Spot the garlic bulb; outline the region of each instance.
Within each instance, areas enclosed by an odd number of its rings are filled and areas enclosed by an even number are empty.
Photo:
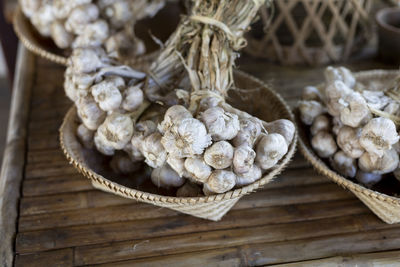
[[[382,109],[387,105],[388,105],[391,100],[389,97],[385,96],[384,92],[382,91],[377,91],[363,90],[361,93],[363,97],[367,103],[369,107],[372,107],[376,109]]]
[[[382,174],[368,173],[358,170],[356,176],[356,180],[365,186],[369,188],[381,181],[382,177]]]
[[[80,141],[84,147],[90,149],[93,147],[94,143],[93,139],[94,137],[94,131],[91,130],[87,128],[84,124],[80,124],[77,129],[77,136]]]
[[[72,33],[79,35],[83,34],[84,31],[86,26],[87,25],[92,22],[98,19],[99,15],[99,11],[97,6],[93,4],[84,4],[86,5],[81,5],[73,9],[69,15],[68,18],[65,22],[65,29]]]
[[[232,164],[234,151],[232,145],[226,141],[221,141],[214,143],[214,144],[205,150],[204,155],[204,161],[210,166],[216,169],[224,169],[230,167]]]
[[[331,156],[336,152],[337,148],[336,142],[335,141],[333,137],[330,133],[325,131],[322,131],[318,133],[311,139],[311,144],[314,150],[316,151],[319,156],[323,158],[327,158]]]
[[[97,150],[101,153],[105,155],[110,156],[114,155],[115,151],[115,148],[102,136],[97,133],[99,132],[96,132],[94,138],[94,143]]]
[[[177,124],[183,120],[188,118],[192,118],[193,117],[191,113],[183,106],[179,105],[174,105],[167,109],[166,113],[165,111],[164,119],[160,124],[158,128],[159,129],[161,133],[165,133],[167,131],[175,124]]]
[[[171,187],[178,187],[182,186],[185,182],[185,179],[179,176],[168,164],[165,164],[161,166],[154,169],[151,174],[151,182],[158,187],[170,188]]]
[[[327,87],[325,91],[326,99],[326,105],[328,112],[331,116],[336,116],[340,115],[341,110],[347,106],[345,105],[348,105],[344,100],[345,97],[353,91],[341,81],[336,81],[327,86]]]
[[[184,185],[177,190],[176,196],[179,197],[198,197],[202,195],[202,191],[200,187],[196,184],[189,181],[187,181]]]
[[[345,126],[343,124],[338,117],[333,117],[332,122],[333,127],[332,128],[332,132],[336,135],[338,135],[341,128]]]
[[[329,118],[325,115],[318,115],[314,120],[313,124],[312,124],[310,129],[311,133],[313,136],[317,134],[318,132],[323,131],[329,131],[330,127],[330,122]]]
[[[231,141],[235,147],[237,147],[243,144],[247,144],[252,147],[261,133],[261,122],[258,120],[254,118],[249,118],[251,119],[241,119],[240,122],[240,129],[237,134],[235,138]]]
[[[51,26],[53,22],[55,19],[52,8],[50,5],[41,5],[37,12],[33,14],[32,13],[31,22],[39,32],[42,36],[49,37],[51,34]]]
[[[399,136],[396,130],[396,126],[391,120],[386,118],[379,117],[370,120],[363,128],[361,134],[360,143],[363,148],[370,153],[375,154],[380,157],[383,155],[385,150],[391,149],[392,145],[393,145],[399,141]]]
[[[115,112],[108,116],[102,125],[98,128],[97,133],[99,137],[104,139],[104,143],[108,144],[115,149],[121,150],[130,142],[133,134],[133,124],[131,119],[128,115]]]
[[[73,49],[85,47],[97,47],[101,46],[104,41],[108,38],[109,34],[109,28],[107,23],[103,20],[98,20],[94,22],[86,25],[85,26],[82,33],[75,39],[72,45]]]
[[[238,134],[240,127],[238,116],[236,114],[232,114],[219,107],[214,107],[208,109],[201,114],[201,120],[205,125],[209,133],[214,141],[230,140],[234,138]]]
[[[134,146],[131,144],[133,143],[128,143],[123,149],[123,150],[129,157],[132,163],[133,161],[134,163],[143,161],[145,159],[142,153],[139,148],[140,147]]]
[[[302,122],[306,124],[307,125],[311,125],[316,117],[324,113],[325,112],[325,108],[319,102],[312,100],[310,101],[301,101],[299,102],[299,106],[300,114]]]
[[[253,166],[256,155],[255,151],[249,146],[248,147],[247,143],[236,148],[234,152],[233,161],[233,168],[235,173],[238,174],[248,173]]]
[[[98,104],[102,110],[109,112],[116,110],[120,107],[122,100],[122,96],[118,88],[112,80],[106,79],[105,80],[91,87],[91,92],[95,100]]]
[[[309,101],[313,100],[316,101],[320,102],[323,98],[321,93],[317,87],[311,86],[307,86],[303,89],[302,94],[302,100]]]
[[[63,24],[62,23],[58,21],[54,21],[51,25],[50,34],[52,38],[58,47],[62,49],[66,49],[66,48],[70,47],[73,41],[73,36],[65,29]]]
[[[255,162],[264,170],[270,169],[275,166],[282,157],[286,154],[288,150],[288,146],[285,139],[282,135],[275,133],[266,135],[262,134],[256,146],[256,157]]]
[[[106,113],[102,110],[99,107],[91,95],[86,97],[83,97],[79,99],[76,103],[76,104],[78,115],[81,119],[86,127],[91,130],[96,130],[103,122],[106,116]]]
[[[99,48],[77,48],[73,50],[72,54],[69,59],[69,65],[73,66],[73,71],[77,73],[90,73],[95,71],[105,66],[107,59],[106,55],[103,49]]]
[[[122,106],[125,110],[130,111],[134,111],[140,107],[144,100],[144,96],[142,91],[139,86],[129,86],[126,91],[125,89],[124,95],[124,99],[122,103]]]
[[[123,153],[116,153],[110,162],[110,166],[114,172],[122,174],[130,174],[135,172],[139,170],[141,166],[142,165],[138,162],[134,163],[131,161],[129,156]]]
[[[213,171],[205,185],[209,191],[216,193],[224,193],[230,190],[235,186],[236,182],[236,176],[233,172],[225,170],[217,170]]]
[[[360,144],[361,129],[359,128],[352,128],[347,126],[343,126],[339,131],[337,137],[337,143],[340,148],[350,157],[355,159],[361,157],[365,150],[364,149]]]
[[[262,174],[262,170],[256,165],[252,165],[248,172],[242,173],[237,175],[236,178],[236,186],[238,187],[247,185],[252,183],[256,181],[261,178]]]
[[[335,82],[336,81],[340,81],[342,82],[349,87],[352,88],[356,85],[356,80],[350,70],[344,67],[340,67],[336,68],[330,66],[326,68],[324,73],[327,84],[330,84]]]
[[[280,119],[272,122],[266,123],[264,123],[265,129],[266,129],[268,133],[277,133],[283,136],[285,139],[288,146],[292,143],[296,130],[295,125],[290,120],[284,119]]]
[[[19,0],[19,3],[22,10],[25,16],[29,18],[33,16],[39,9],[42,3],[42,0]]]
[[[356,160],[355,159],[348,156],[342,151],[337,151],[339,152],[336,152],[331,161],[332,167],[341,174],[346,177],[350,177],[351,178],[355,177],[357,170]]]
[[[375,154],[373,154],[366,152],[360,157],[358,161],[358,165],[361,170],[365,172],[377,174],[384,174],[389,173],[395,170],[399,163],[399,157],[397,153],[394,149],[384,151],[381,157],[379,157]]]
[[[190,175],[188,175],[184,165],[185,163],[185,159],[181,158],[171,157],[173,156],[167,156],[167,160],[166,160],[168,164],[174,171],[178,173],[179,176],[183,177],[187,177]]]
[[[130,5],[130,1],[123,1],[119,0],[121,1],[114,1],[109,5],[105,8],[104,13],[107,17],[111,23],[111,25],[115,27],[115,28],[119,28],[123,26],[126,23],[133,18],[132,9],[131,11]]]
[[[195,157],[193,158],[187,158],[184,163],[184,166],[187,172],[191,175],[191,179],[192,179],[196,182],[205,183],[211,174],[211,167],[205,163],[205,161],[200,157]]]
[[[363,121],[371,116],[368,106],[366,102],[359,92],[351,92],[344,97],[344,102],[347,104],[340,111],[340,118],[343,124],[353,127],[359,127]]]
[[[145,138],[140,149],[145,158],[145,161],[150,167],[155,168],[159,168],[163,166],[167,158],[167,153],[162,144],[162,137],[160,133],[156,132],[151,134]]]

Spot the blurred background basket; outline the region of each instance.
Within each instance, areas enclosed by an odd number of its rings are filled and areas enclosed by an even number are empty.
[[[371,26],[369,22],[369,14],[374,0],[274,0],[272,9],[264,7],[261,11],[262,20],[258,22],[258,26],[254,26],[248,37],[249,43],[246,52],[254,56],[264,58],[285,65],[318,65],[347,60],[349,56],[363,48],[368,42],[372,33]],[[264,27],[268,24],[268,30],[264,32]]]

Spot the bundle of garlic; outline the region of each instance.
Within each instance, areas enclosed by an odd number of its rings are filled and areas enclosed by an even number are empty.
[[[164,0],[83,0],[19,0],[23,12],[42,36],[51,38],[57,46],[62,49],[84,47],[99,46],[103,45],[109,54],[113,54],[117,58],[129,51],[131,56],[143,54],[145,51],[144,43],[136,37],[134,33],[133,28],[135,21],[147,16],[152,17],[164,6]]]
[[[326,82],[324,87],[306,87],[303,92],[303,100],[299,102],[299,107],[301,119],[304,124],[310,126],[311,144],[316,153],[322,158],[329,158],[331,166],[341,174],[349,178],[354,178],[363,184],[369,187],[379,182],[384,174],[398,171],[399,161],[399,135],[396,127],[400,121],[400,98],[396,97],[394,90],[382,89],[382,85],[366,85],[358,82],[350,70],[343,67],[336,68],[328,67],[325,71]]]

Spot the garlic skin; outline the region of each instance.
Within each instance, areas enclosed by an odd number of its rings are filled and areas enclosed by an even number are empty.
[[[209,133],[214,141],[230,140],[234,138],[238,133],[240,129],[240,125],[239,120],[237,115],[226,112],[222,108],[218,107],[214,107],[208,109],[201,114],[201,120],[205,125]]]
[[[55,19],[51,5],[41,5],[37,12],[33,13],[31,17],[31,22],[39,32],[42,36],[49,37],[51,34],[51,25],[52,23]]]
[[[324,113],[325,113],[325,108],[319,102],[312,100],[310,101],[301,101],[299,102],[299,106],[300,116],[303,123],[307,125],[311,125],[316,117]]]
[[[91,47],[97,47],[101,46],[104,41],[108,38],[109,34],[109,28],[107,23],[103,20],[98,20],[94,22],[86,25],[85,26],[82,33],[75,39],[72,45],[73,50],[74,49],[78,48]]]
[[[211,136],[207,132],[206,128],[203,123],[196,119],[192,118],[187,118],[182,120],[179,124],[169,128],[169,130],[165,132],[161,140],[161,142],[165,148],[167,152],[175,157],[182,158],[187,157],[191,157],[202,154],[205,148],[207,148],[211,143]]]
[[[261,133],[261,122],[258,120],[254,118],[249,118],[251,119],[244,119],[240,120],[240,129],[237,134],[235,138],[231,141],[235,147],[237,147],[241,145],[246,144],[252,147]]]
[[[69,48],[73,41],[73,36],[68,32],[67,32],[62,23],[58,21],[54,21],[51,25],[50,34],[55,43],[59,48],[64,49]]]
[[[266,123],[264,125],[268,133],[277,133],[283,136],[285,139],[288,146],[292,143],[296,130],[295,125],[290,120],[284,119],[280,119],[272,122]]]
[[[333,157],[331,160],[332,167],[341,174],[346,177],[350,177],[351,178],[355,177],[357,170],[357,166],[356,161],[355,159],[348,156],[342,151],[338,151]]]
[[[95,132],[87,128],[84,124],[80,124],[77,129],[77,136],[82,145],[86,148],[89,149],[93,148],[94,144],[93,137],[94,139],[94,134]]]
[[[326,99],[326,105],[328,112],[330,115],[335,117],[340,115],[341,110],[346,107],[347,103],[345,103],[344,99],[348,94],[352,93],[352,90],[342,82],[340,81],[336,81],[327,86],[327,87],[325,91]]]
[[[169,166],[176,172],[177,172],[180,177],[186,177],[188,176],[184,165],[185,161],[185,159],[172,157],[173,156],[167,156],[167,160],[166,160]]]
[[[332,123],[333,127],[332,128],[332,132],[336,135],[338,135],[341,128],[345,126],[343,124],[338,117],[333,117],[332,119]]]
[[[115,112],[108,116],[102,125],[98,128],[97,133],[99,138],[103,138],[105,143],[118,150],[122,150],[131,140],[133,133],[133,123],[129,115],[128,115]]]
[[[356,92],[352,92],[345,96],[344,100],[347,105],[341,109],[340,114],[340,118],[343,124],[353,127],[359,127],[363,121],[371,116],[369,109],[365,100],[360,93]]]
[[[129,157],[131,161],[132,162],[134,163],[143,161],[145,159],[139,148],[133,146],[132,143],[128,143],[123,149],[123,150]]]
[[[230,190],[235,186],[236,182],[236,176],[233,172],[225,170],[216,170],[214,171],[213,171],[208,180],[205,186],[209,191],[216,193],[224,193]]]
[[[25,16],[29,18],[33,16],[39,9],[42,3],[42,0],[19,0],[20,6]]]
[[[99,107],[91,95],[86,97],[79,98],[79,99],[76,103],[77,111],[78,115],[81,119],[86,127],[91,130],[97,130],[97,129],[103,122],[106,116],[106,113],[102,110]]]
[[[211,174],[211,167],[205,163],[205,161],[200,157],[196,157],[194,158],[187,158],[184,163],[184,166],[186,170],[191,176],[190,178],[197,182],[201,183],[205,183]]]
[[[167,153],[163,146],[161,141],[162,137],[160,133],[156,132],[155,132],[146,137],[143,142],[141,147],[141,151],[145,158],[145,161],[150,167],[155,168],[159,168],[163,166],[167,158]]]
[[[313,124],[312,124],[310,129],[311,133],[313,136],[317,134],[318,132],[323,131],[329,131],[330,127],[330,121],[327,115],[318,115],[314,120]]]
[[[321,102],[323,98],[321,93],[317,87],[311,86],[307,86],[303,89],[302,94],[302,100],[309,101],[313,100],[316,101]]]
[[[99,15],[99,11],[97,6],[94,4],[84,4],[86,5],[81,5],[73,9],[69,15],[67,20],[65,22],[65,27],[68,31],[73,33],[77,35],[79,35],[83,34],[86,25],[98,19]]]
[[[123,153],[116,153],[110,162],[110,166],[114,172],[121,174],[130,174],[135,172],[139,170],[141,166],[142,165],[138,162],[135,163],[131,161],[129,156]]]
[[[177,124],[183,120],[189,118],[193,118],[192,114],[183,106],[179,105],[175,105],[173,106],[172,106],[165,112],[164,119],[160,124],[158,128],[161,133],[165,133],[166,132],[175,124]]]
[[[256,181],[262,177],[262,170],[257,165],[253,165],[248,172],[239,174],[236,177],[236,186],[239,187],[243,186],[248,185]]]
[[[167,188],[174,187],[178,187],[182,186],[185,182],[185,179],[179,176],[168,164],[164,164],[164,165],[154,169],[151,174],[151,180],[155,186],[160,187]]]
[[[139,86],[129,86],[126,91],[125,89],[124,95],[124,99],[122,103],[122,107],[126,110],[131,112],[136,110],[140,107],[144,100],[144,96],[143,92],[140,88]]]
[[[355,78],[350,70],[344,67],[340,67],[336,68],[329,66],[325,69],[324,74],[327,84],[335,83],[333,82],[337,81],[341,81],[342,82],[349,87],[352,88],[354,87],[356,83],[356,79]]]
[[[256,153],[251,147],[246,144],[245,144],[236,148],[234,152],[233,161],[233,168],[235,173],[239,175],[245,173],[249,172],[251,168],[252,168],[256,157]]]
[[[74,73],[89,73],[94,72],[104,66],[106,62],[106,55],[104,51],[100,48],[77,48],[73,49],[72,53],[69,59],[69,65],[72,66]]]
[[[384,92],[382,91],[378,91],[362,90],[361,94],[369,106],[379,110],[384,108],[387,104],[388,105],[391,100],[389,97],[385,96]]]
[[[360,143],[361,129],[359,128],[352,128],[347,126],[343,126],[339,131],[337,137],[337,143],[340,148],[350,157],[355,159],[361,157],[365,150],[364,149],[361,145]]]
[[[379,157],[375,154],[373,154],[366,152],[360,157],[358,161],[358,165],[361,170],[365,172],[377,174],[384,174],[389,173],[393,171],[398,167],[399,161],[399,157],[397,153],[394,149],[390,149],[385,151],[381,157]]]
[[[231,144],[226,141],[221,141],[214,143],[214,144],[205,150],[204,155],[204,161],[210,166],[216,169],[224,169],[229,167],[232,165],[234,150]]]
[[[370,188],[377,183],[381,181],[382,177],[382,175],[381,174],[369,173],[364,172],[359,170],[356,175],[356,177],[355,177],[358,182],[362,184],[368,188]]]
[[[385,150],[391,149],[393,145],[399,141],[399,136],[396,130],[395,124],[389,119],[381,117],[370,119],[370,121],[363,127],[361,134],[360,140],[360,144],[366,151],[370,153],[375,154],[379,157],[383,156]]]
[[[275,166],[278,162],[286,154],[288,150],[288,146],[286,141],[282,135],[275,133],[266,135],[262,134],[256,146],[256,157],[255,161],[263,170],[267,170]]]
[[[335,141],[333,137],[330,133],[325,131],[322,131],[317,134],[311,139],[311,144],[313,148],[321,158],[327,158],[333,155],[336,151],[337,150],[337,146]]]
[[[116,84],[111,81],[107,79],[91,87],[91,92],[95,100],[99,105],[102,110],[109,112],[116,110],[120,107],[122,100],[122,96]]]
[[[177,190],[176,195],[178,197],[197,197],[202,196],[202,191],[200,187],[196,184],[189,181],[187,181],[184,185]]]
[[[107,17],[113,27],[118,28],[122,27],[125,23],[129,21],[133,16],[130,6],[131,3],[128,1],[115,1],[109,5],[105,8],[104,13]]]
[[[94,137],[94,141],[96,149],[101,153],[105,155],[110,156],[114,155],[115,151],[115,149],[114,147],[110,145],[110,143],[96,132]]]

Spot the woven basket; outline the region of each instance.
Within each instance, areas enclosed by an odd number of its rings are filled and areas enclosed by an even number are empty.
[[[400,198],[391,196],[375,191],[368,189],[361,185],[353,182],[330,169],[330,167],[316,155],[312,149],[307,132],[308,132],[306,128],[299,118],[298,110],[296,113],[296,121],[298,126],[299,136],[299,144],[300,150],[306,159],[313,165],[316,170],[329,178],[338,184],[352,192],[380,218],[385,222],[389,224],[398,223],[400,222]],[[358,81],[365,82],[382,81],[386,83],[392,81],[400,73],[398,71],[372,70],[374,71],[368,71],[360,72],[355,75]]]
[[[142,189],[143,191],[124,186],[119,183],[113,178],[108,179],[97,173],[93,169],[89,167],[90,161],[95,157],[94,154],[100,154],[94,152],[89,156],[85,156],[84,150],[78,141],[75,134],[77,125],[76,108],[71,108],[65,117],[62,125],[60,129],[60,140],[61,146],[68,160],[78,171],[91,180],[94,187],[117,195],[162,207],[168,208],[197,217],[216,221],[221,219],[235,204],[241,197],[252,192],[270,182],[276,175],[280,173],[289,162],[295,152],[297,137],[297,132],[295,135],[294,140],[290,146],[288,152],[285,156],[273,170],[260,179],[250,185],[221,194],[211,196],[197,197],[175,197],[164,195],[160,195],[153,193],[147,193],[152,190]],[[238,108],[245,110],[262,119],[268,121],[284,118],[294,121],[294,117],[289,108],[278,94],[271,90],[259,80],[241,72],[235,71],[235,83],[238,88],[255,89],[253,90],[233,90],[230,94],[229,103]],[[106,177],[111,177],[114,175],[110,175]]]
[[[274,10],[267,32],[263,32],[261,24],[267,25],[270,17],[266,8],[261,10],[262,20],[248,36],[249,44],[245,51],[254,56],[263,58],[286,65],[304,64],[311,65],[317,65],[346,60],[352,53],[357,51],[368,42],[371,31],[368,14],[374,1],[372,0],[273,0]]]

